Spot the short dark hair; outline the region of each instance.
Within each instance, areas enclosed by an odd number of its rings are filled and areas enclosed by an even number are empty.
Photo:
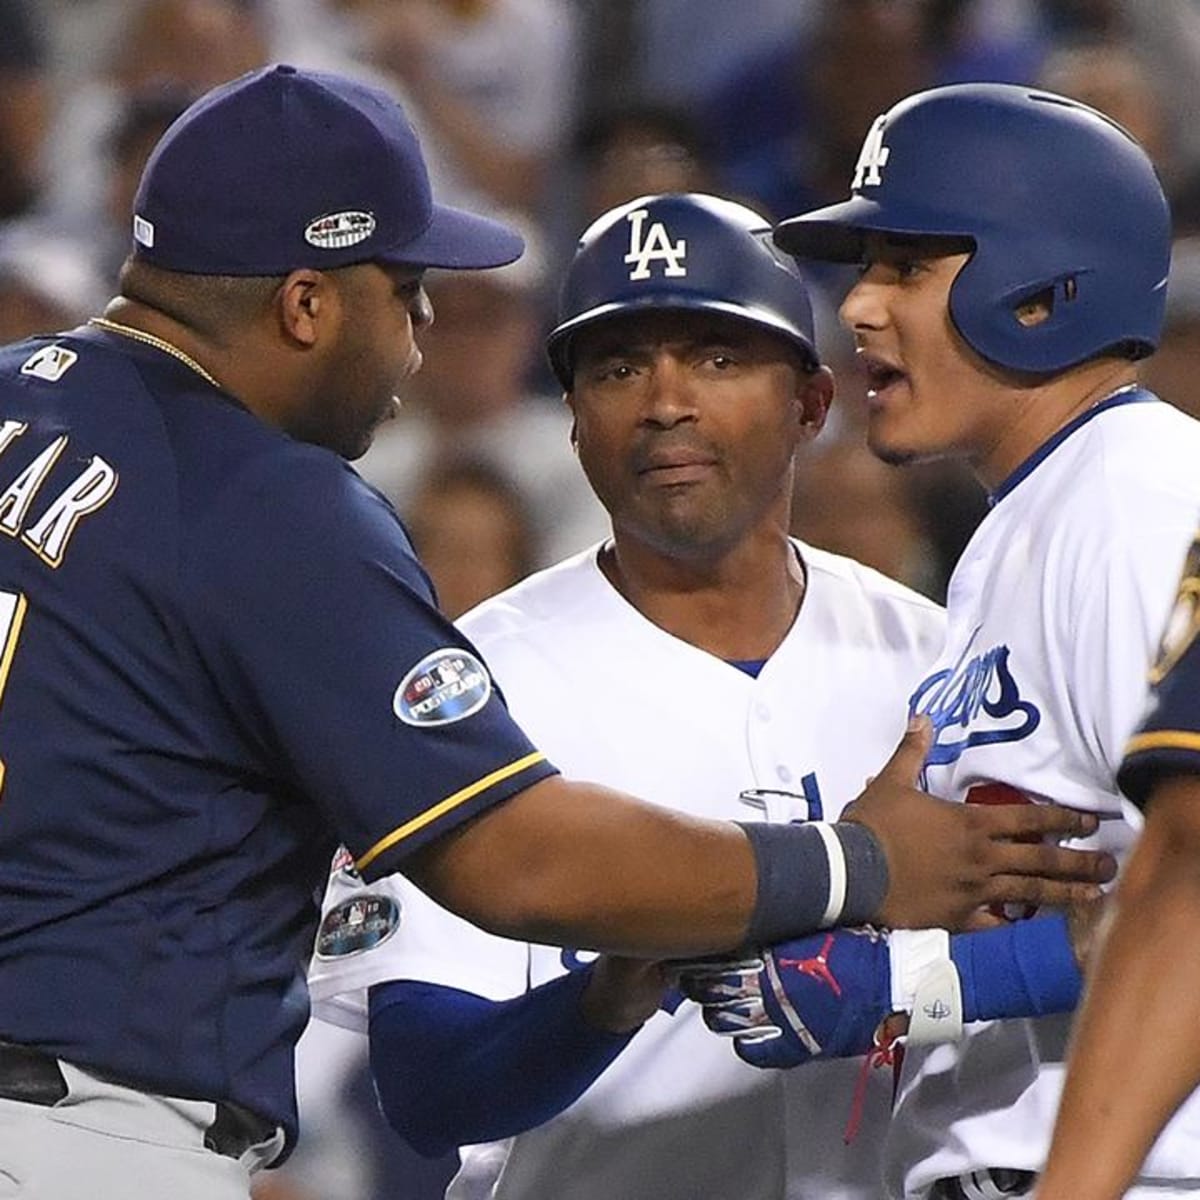
[[[120,290],[122,295],[161,312],[206,339],[222,344],[232,331],[261,316],[285,278],[281,276],[205,276],[168,271],[130,255],[120,271]]]

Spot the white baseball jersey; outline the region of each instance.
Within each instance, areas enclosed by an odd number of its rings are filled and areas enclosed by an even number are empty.
[[[460,625],[484,654],[519,722],[566,775],[606,784],[704,818],[762,819],[763,812],[738,798],[748,788],[790,793],[771,798],[772,820],[807,815],[809,798],[832,820],[888,757],[905,729],[907,697],[943,643],[943,611],[925,598],[847,559],[796,544],[807,569],[807,591],[794,627],[756,679],[656,627],[621,597],[599,570],[594,548],[540,573],[468,614]],[[741,1063],[728,1043],[707,1031],[694,1004],[676,999],[641,1028],[620,1056],[573,1106],[542,1126],[499,1144],[465,1147],[450,1197],[537,1200],[692,1200],[696,1198],[876,1200],[882,1139],[891,1101],[891,1071],[871,1070],[862,1131],[848,1147],[843,1140],[862,1060],[815,1064],[793,1072],[764,1072]],[[385,884],[400,913],[394,934],[357,953],[314,958],[309,979],[318,1016],[364,1027],[365,988],[392,978],[430,981],[501,1001],[519,995],[594,956],[490,936],[438,907],[401,877]],[[380,883],[365,889],[344,871],[334,871],[326,901],[326,913],[360,892],[374,894],[358,909],[368,920],[383,911]]]
[[[1127,389],[1087,412],[1028,461],[1002,488],[957,565],[948,589],[948,638],[941,659],[913,696],[916,709],[930,713],[937,733],[925,779],[931,791],[958,800],[1050,799],[1101,814],[1101,830],[1090,841],[1123,855],[1134,835],[1114,781],[1124,746],[1144,708],[1147,675],[1200,510],[1200,424],[1142,390]],[[1030,1020],[974,1024],[963,1042],[909,1051],[889,1141],[886,1175],[893,1195],[923,1196],[934,1179],[992,1166],[1038,1170],[1044,1163],[1060,1091],[1069,1015]],[[1148,1176],[1200,1178],[1200,1108],[1193,1103],[1171,1126],[1148,1163]]]

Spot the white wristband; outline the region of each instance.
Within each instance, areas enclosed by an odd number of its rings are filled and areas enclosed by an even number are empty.
[[[845,906],[847,882],[847,871],[844,852],[840,838],[831,825],[824,822],[811,822],[812,827],[816,829],[824,842],[828,860],[829,878],[828,899],[821,923],[821,928],[830,928],[838,923]]]
[[[915,1045],[958,1040],[962,1036],[963,1008],[960,979],[949,952],[949,935],[944,929],[895,930],[889,936],[892,1002],[893,1010],[911,1013],[906,1043]]]

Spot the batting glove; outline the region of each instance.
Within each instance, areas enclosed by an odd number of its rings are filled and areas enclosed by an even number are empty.
[[[772,946],[756,957],[683,963],[679,983],[681,993],[701,1006],[705,1023],[713,1032],[732,1039],[737,1056],[757,1067],[791,1068],[817,1058],[853,1057],[869,1053],[877,1044],[877,1031],[890,1013],[910,1012],[909,1043],[951,1040],[961,1034],[962,1010],[957,974],[949,956],[947,935],[941,931],[903,931],[889,936],[871,928],[827,930]]]

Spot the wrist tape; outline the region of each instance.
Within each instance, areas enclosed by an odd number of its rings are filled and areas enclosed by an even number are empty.
[[[1060,912],[987,930],[953,936],[949,951],[960,976],[969,1021],[1011,1017],[1030,1017],[1074,1011],[1082,991],[1082,977],[1073,953],[1066,918]]]
[[[914,1044],[953,1040],[961,1036],[963,1021],[1032,1017],[1073,1011],[1081,995],[1082,977],[1074,958],[1065,916],[1057,914],[952,936],[941,930],[894,930],[889,936],[892,1011],[909,1011],[911,1016],[907,1042]]]
[[[891,999],[893,1011],[910,1012],[910,1022],[905,1040],[910,1046],[956,1040],[962,1036],[964,1013],[961,982],[950,952],[950,936],[944,929],[896,930],[889,933],[889,954],[891,970]]]

